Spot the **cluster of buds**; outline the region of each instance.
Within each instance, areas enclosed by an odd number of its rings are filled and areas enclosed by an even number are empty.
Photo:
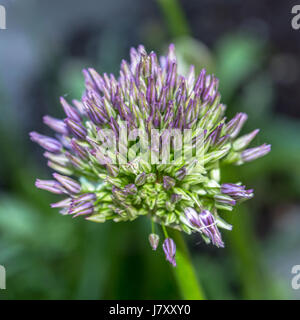
[[[197,77],[192,65],[186,77],[177,74],[177,64],[174,45],[170,45],[167,56],[158,58],[154,52],[148,54],[143,46],[130,50],[130,63],[122,60],[119,78],[104,73],[102,77],[92,68],[83,71],[86,89],[80,101],[74,99],[71,104],[61,97],[61,104],[66,115],[64,121],[48,116],[44,116],[44,123],[55,131],[55,139],[34,132],[30,134],[32,140],[44,148],[49,167],[56,171],[53,175],[54,180],[36,180],[36,187],[65,196],[64,200],[51,205],[65,215],[83,216],[88,220],[96,222],[115,221],[131,221],[141,216],[146,216],[155,224],[163,226],[165,237],[163,247],[167,260],[175,266],[176,245],[168,235],[165,227],[174,228],[187,233],[198,232],[206,242],[210,242],[219,247],[224,247],[219,228],[231,229],[230,225],[223,220],[218,213],[221,209],[231,211],[236,204],[253,197],[253,189],[248,190],[240,183],[221,183],[221,168],[223,164],[241,164],[261,157],[270,151],[270,145],[264,144],[258,147],[246,149],[260,130],[238,137],[240,131],[247,118],[247,114],[239,113],[229,121],[224,117],[225,107],[220,101],[220,95],[218,91],[218,79],[212,75],[207,75],[204,68]],[[159,236],[153,231],[148,238],[152,247],[155,251],[159,243]],[[178,135],[188,133],[190,140],[178,143]],[[184,146],[190,157],[178,156],[179,149]],[[171,161],[159,161],[166,149]],[[149,146],[145,141],[157,141]],[[139,143],[133,143],[139,139]]]

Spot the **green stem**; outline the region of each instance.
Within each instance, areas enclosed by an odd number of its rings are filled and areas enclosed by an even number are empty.
[[[170,32],[171,32],[172,36],[176,38],[176,37],[185,36],[190,34],[190,30],[185,16],[178,0],[157,0],[157,2],[164,16],[168,26]]]
[[[201,300],[205,299],[203,291],[199,283],[193,266],[190,257],[188,250],[181,232],[168,228],[168,232],[170,237],[175,241],[176,245],[176,260],[177,266],[172,268],[176,279],[179,290],[183,299],[186,300]]]
[[[155,231],[155,224],[153,220],[151,220],[151,226],[152,232],[154,235]]]
[[[169,238],[166,228],[167,227],[163,224],[162,223],[162,227],[165,238]]]
[[[228,220],[235,226],[232,231],[228,236],[228,248],[232,253],[236,268],[237,274],[240,278],[240,281],[244,299],[276,299],[275,292],[272,286],[273,285],[261,261],[260,254],[261,256],[260,248],[254,233],[253,226],[253,221],[250,212],[246,206],[242,205],[235,209],[234,215],[230,216]]]

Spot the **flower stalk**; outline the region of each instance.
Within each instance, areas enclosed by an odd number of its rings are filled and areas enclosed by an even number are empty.
[[[195,270],[186,244],[183,235],[179,231],[169,229],[168,234],[173,238],[176,243],[176,259],[177,267],[175,268],[171,267],[173,271],[177,284],[182,299],[187,300],[204,300],[205,296],[202,288],[199,281],[196,276]]]

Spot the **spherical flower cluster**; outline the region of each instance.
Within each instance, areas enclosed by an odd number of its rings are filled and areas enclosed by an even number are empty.
[[[270,145],[265,144],[252,148],[246,148],[257,134],[259,130],[237,137],[247,118],[247,114],[239,113],[229,121],[224,117],[225,107],[220,101],[220,95],[218,91],[218,79],[212,75],[207,75],[204,69],[196,77],[193,65],[186,77],[177,73],[177,64],[174,45],[170,45],[167,56],[158,58],[154,52],[148,54],[143,46],[130,50],[130,62],[122,61],[118,79],[105,73],[101,76],[92,68],[83,71],[86,89],[81,101],[73,100],[72,105],[61,97],[61,104],[67,117],[62,120],[47,116],[43,119],[45,124],[55,131],[55,139],[35,132],[30,133],[30,138],[46,150],[44,155],[48,160],[48,166],[56,171],[53,175],[53,180],[36,180],[36,187],[58,194],[64,195],[64,199],[50,206],[58,208],[63,215],[83,216],[88,220],[96,222],[115,221],[131,221],[141,216],[147,216],[152,222],[163,226],[165,237],[163,247],[167,260],[175,266],[176,245],[167,233],[166,226],[188,233],[198,232],[206,242],[210,242],[219,247],[224,247],[219,228],[232,229],[219,215],[220,210],[232,210],[237,203],[249,199],[253,196],[253,189],[247,189],[240,183],[220,183],[222,165],[235,164],[239,165],[258,158],[270,152]],[[186,146],[190,157],[177,156],[179,148],[175,147],[177,135],[189,132],[189,144],[186,140],[178,146]],[[153,250],[157,249],[160,237],[153,231],[148,237]],[[142,140],[155,141],[154,136],[158,132],[157,144],[143,145]],[[136,129],[144,132],[143,140],[139,133],[129,140],[129,135]],[[170,161],[161,161],[161,155],[166,149],[169,153]],[[139,138],[140,143],[133,143]]]

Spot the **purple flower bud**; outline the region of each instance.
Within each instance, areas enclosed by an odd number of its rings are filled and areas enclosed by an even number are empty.
[[[64,148],[69,149],[71,149],[70,141],[70,137],[65,135],[60,135],[58,139]]]
[[[146,181],[147,175],[146,177],[146,173],[142,172],[144,173],[139,174],[136,178],[135,181],[135,185],[139,186],[143,185]]]
[[[60,153],[62,149],[62,144],[57,140],[53,138],[48,137],[35,132],[31,132],[30,135],[31,140],[37,143],[42,147],[47,150],[54,153]]]
[[[63,120],[61,120],[54,118],[50,116],[44,116],[43,118],[43,122],[47,125],[53,130],[61,134],[66,135],[68,134],[68,129],[66,125]]]
[[[47,164],[50,168],[59,172],[63,174],[70,175],[72,174],[72,170],[69,169],[66,164],[58,164],[57,162],[53,162],[49,160],[47,163]]]
[[[91,154],[95,156],[99,163],[103,165],[108,165],[112,163],[112,161],[108,156],[104,155],[100,149],[96,149],[98,150],[93,150],[92,149]]]
[[[52,209],[53,208],[68,208],[71,204],[72,198],[67,198],[63,200],[56,203],[54,203],[50,205]]]
[[[220,138],[220,135],[224,124],[219,124],[221,125],[217,126],[215,130],[210,134],[209,138],[211,145],[216,145]]]
[[[176,251],[176,245],[172,238],[166,238],[164,241],[163,245],[163,249],[166,257],[166,260],[170,262],[175,268],[176,265],[175,257]]]
[[[119,127],[116,121],[112,116],[110,119],[110,120],[109,124],[114,133],[116,137],[118,137],[119,129]]]
[[[60,101],[62,106],[64,110],[64,111],[68,118],[72,119],[72,120],[77,122],[81,122],[81,118],[77,111],[73,107],[68,104],[66,100],[62,97],[61,96]]]
[[[69,161],[74,167],[79,169],[83,168],[84,165],[82,161],[77,157],[70,153],[71,152],[66,151],[65,154],[65,155]]]
[[[58,194],[62,194],[66,192],[66,191],[59,182],[52,180],[45,180],[37,179],[35,183],[35,185],[36,187],[53,193]]]
[[[213,76],[208,75],[206,78],[205,89],[203,92],[202,97],[203,101],[210,101],[212,100],[214,95],[215,95],[217,91],[216,89],[218,84],[218,80]]]
[[[73,214],[74,215],[73,218],[74,218],[81,215],[85,215],[93,213],[94,209],[94,207],[93,202],[83,202],[85,203],[80,203],[77,205],[71,205],[68,212],[69,214]]]
[[[188,207],[184,210],[185,214],[185,215],[188,221],[192,226],[197,228],[201,228],[202,225],[199,219],[199,215],[198,214],[193,208],[189,207]]]
[[[85,116],[86,114],[86,112],[84,106],[82,102],[75,99],[73,99],[72,102],[73,104],[80,113],[81,114]]]
[[[151,233],[149,236],[149,241],[151,246],[154,251],[157,249],[159,242],[159,236],[157,234]]]
[[[89,91],[86,96],[83,97],[83,104],[86,110],[86,112],[92,121],[96,124],[102,124],[107,122],[105,113],[101,106],[102,106],[101,96],[100,98],[94,91]]]
[[[124,191],[125,193],[133,195],[137,193],[137,187],[133,184],[129,184],[125,186]]]
[[[236,201],[231,198],[231,197],[224,195],[215,195],[214,198],[217,202],[223,204],[227,205],[232,206],[236,205]]]
[[[245,113],[238,113],[231,121],[230,120],[226,126],[226,134],[228,134],[233,138],[237,136],[241,129],[248,117]]]
[[[80,196],[73,199],[72,202],[73,205],[77,205],[77,204],[85,202],[92,201],[94,202],[96,199],[96,195],[93,193],[87,193],[80,195]]]
[[[234,141],[233,146],[234,149],[236,150],[240,150],[248,146],[250,143],[255,137],[258,134],[259,130],[258,128],[250,133],[243,136]]]
[[[119,201],[121,202],[125,201],[127,195],[126,194],[124,191],[114,186],[112,188],[112,193],[115,198]]]
[[[176,59],[175,46],[172,42],[169,46],[168,51],[167,59],[171,62],[176,62]]]
[[[85,84],[88,90],[97,90],[102,91],[103,89],[104,83],[105,85],[103,78],[97,73],[95,69],[91,68],[87,69],[89,70],[85,70],[84,68],[83,72],[85,80]]]
[[[191,65],[190,68],[189,72],[187,76],[187,85],[190,90],[194,88],[193,87],[195,80],[195,69],[194,65]]]
[[[184,167],[182,167],[182,168],[178,170],[175,174],[175,177],[179,180],[183,180],[187,173],[187,169]]]
[[[111,164],[107,164],[106,167],[108,174],[113,177],[117,177],[119,173],[119,168],[115,165]]]
[[[218,148],[221,148],[229,141],[230,135],[226,134],[228,135],[223,136],[220,138],[219,139],[216,144],[217,149]]]
[[[69,177],[61,175],[57,173],[53,173],[53,177],[64,187],[69,191],[72,193],[76,194],[80,192],[81,188],[80,184],[74,180]]]
[[[263,144],[261,146],[244,150],[241,155],[243,161],[245,162],[249,162],[261,157],[265,155],[271,151],[271,145]]]
[[[172,111],[174,107],[174,100],[169,100],[168,103],[167,108],[164,118],[164,120],[162,121],[167,122],[173,117],[173,115]]]
[[[216,223],[215,219],[211,213],[207,210],[203,210],[199,215],[199,219],[202,225],[201,230],[207,237],[211,239],[213,244],[219,247],[224,247],[224,244],[221,238],[221,235],[216,225]]]
[[[75,218],[82,215],[90,215],[94,213],[94,208],[89,208],[87,209],[80,211],[82,212],[78,212],[78,213],[73,215],[73,218]]]
[[[96,84],[95,84],[93,79],[88,70],[84,69],[83,68],[82,72],[84,76],[85,83],[85,87],[89,90],[96,90],[97,88]]]
[[[86,148],[83,147],[79,144],[78,143],[76,139],[72,138],[71,141],[71,147],[74,152],[82,159],[84,160],[87,159],[88,155],[87,154]]]
[[[194,88],[195,94],[196,92],[199,96],[201,94],[204,87],[204,83],[206,71],[205,69],[202,69],[199,75]]]
[[[69,161],[67,157],[63,153],[59,154],[55,154],[48,152],[46,152],[42,155],[48,159],[55,163],[60,165],[61,166],[65,166],[67,165]]]
[[[151,75],[148,81],[148,85],[146,94],[146,98],[149,104],[154,104],[155,100],[155,96],[156,92],[155,87],[153,75],[152,77]]]
[[[164,176],[163,179],[163,187],[167,190],[168,190],[174,187],[176,182],[175,181],[174,179],[168,176]]]
[[[171,197],[171,202],[174,204],[178,203],[181,199],[182,197],[182,195],[176,194],[172,194]]]
[[[221,192],[228,195],[234,199],[237,200],[244,200],[249,199],[253,197],[253,189],[245,190],[245,186],[243,186],[235,184],[226,183],[221,185]]]
[[[190,226],[195,228],[200,232],[201,232],[211,240],[213,244],[219,247],[224,247],[223,241],[222,241],[220,233],[216,225],[216,222],[214,216],[207,210],[203,210],[199,215],[194,208],[189,207],[184,210],[187,221],[188,222]]]
[[[86,128],[81,125],[80,123],[76,122],[73,120],[69,118],[68,118],[64,120],[70,130],[74,135],[76,137],[79,139],[84,140],[87,134],[87,132]]]

